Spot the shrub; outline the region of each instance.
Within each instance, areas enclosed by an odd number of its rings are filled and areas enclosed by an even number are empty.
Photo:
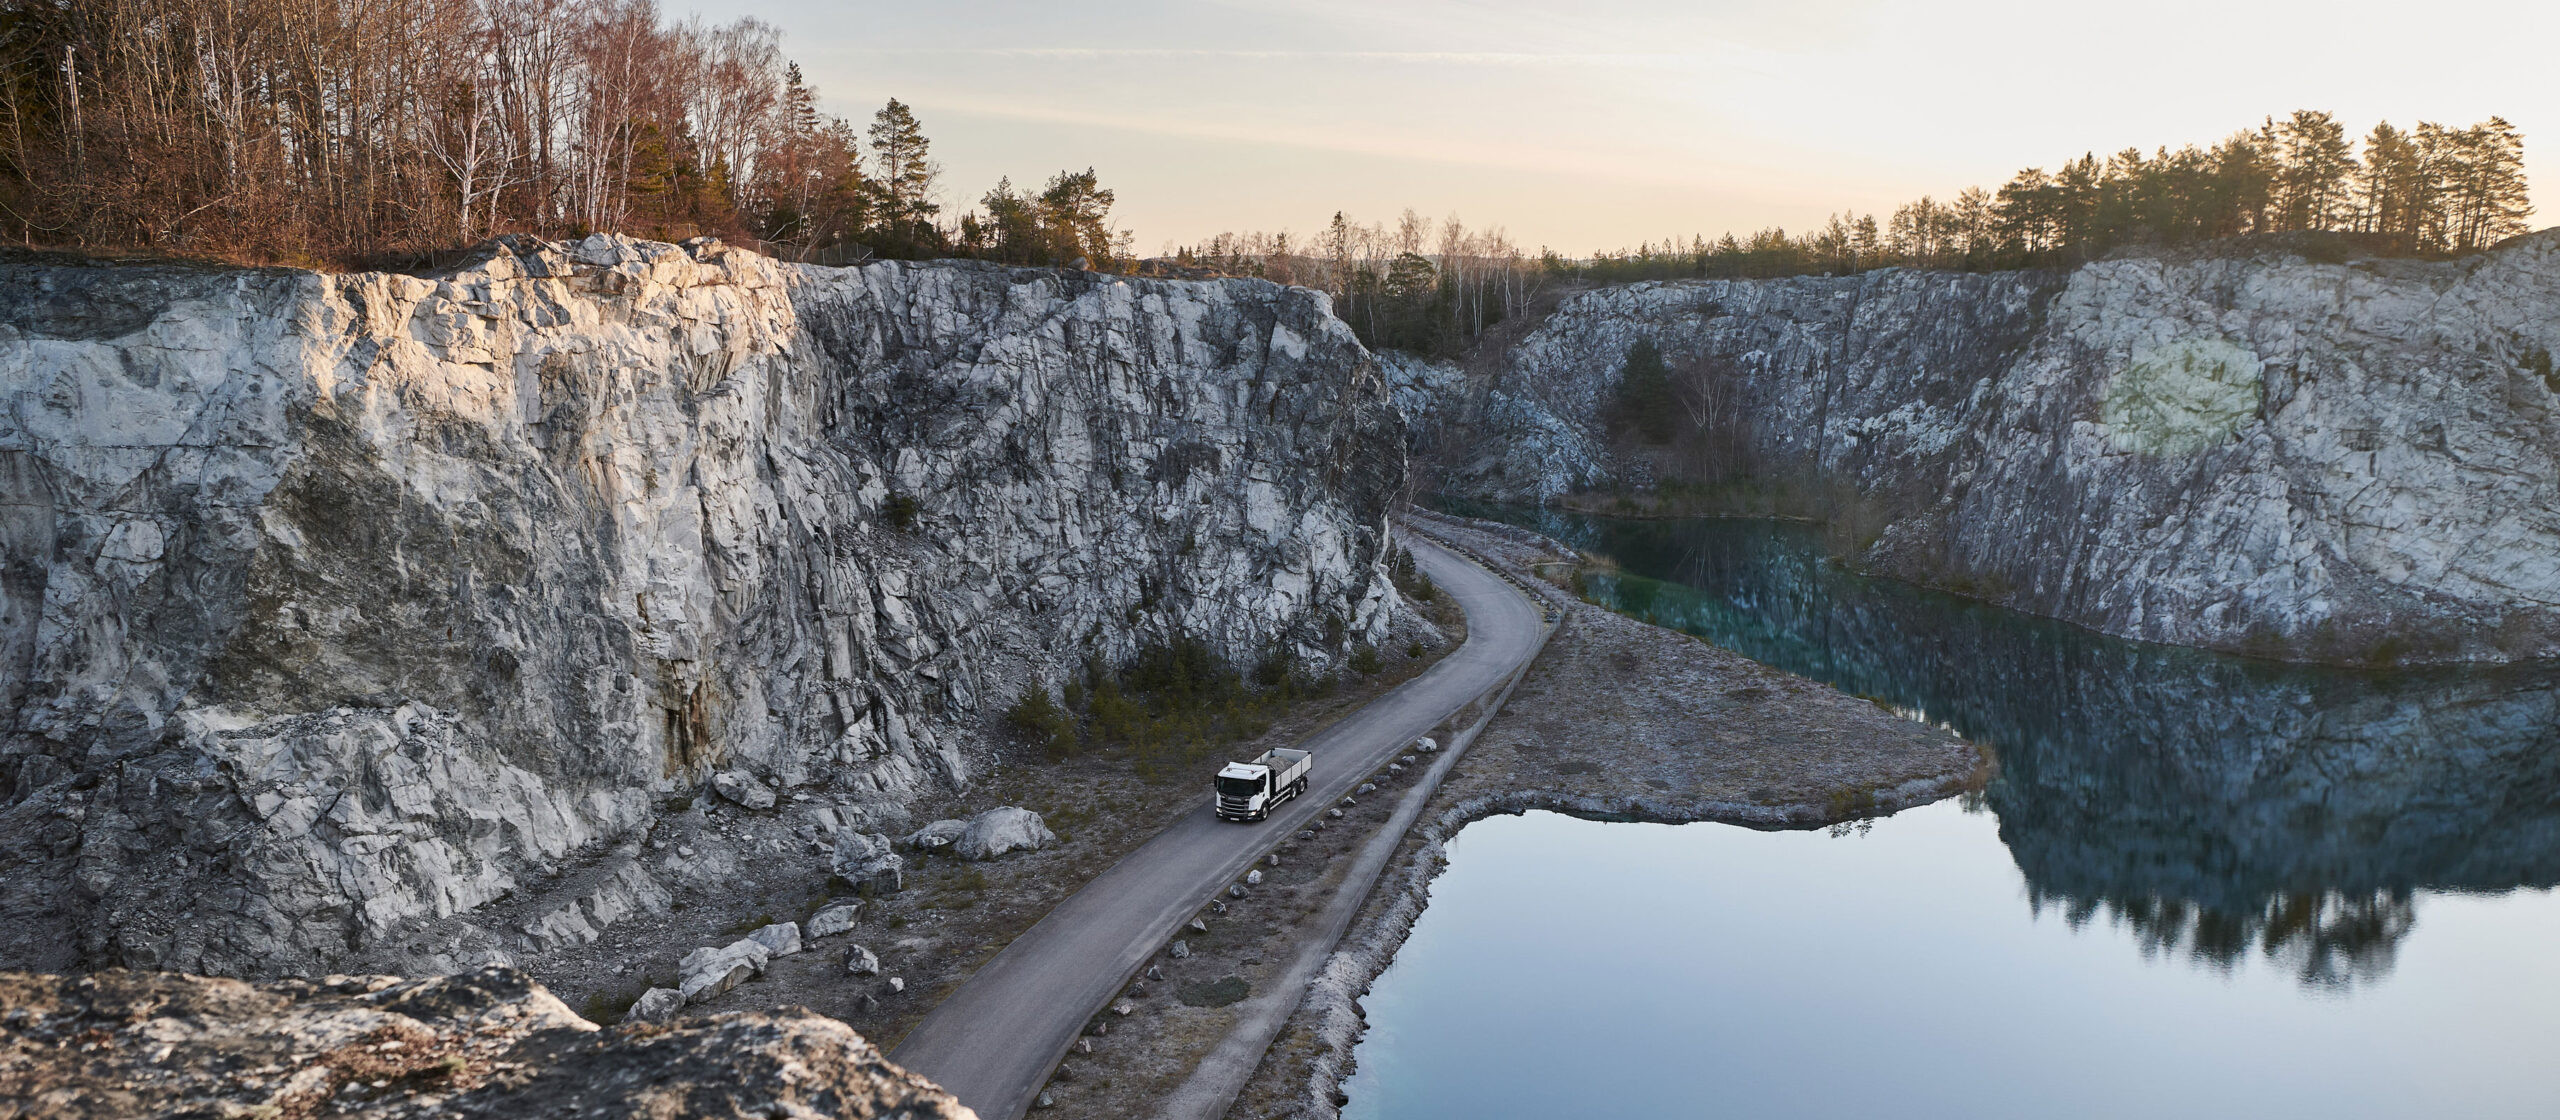
[[[1225,1007],[1240,1001],[1250,995],[1250,985],[1239,976],[1229,976],[1212,982],[1193,982],[1180,985],[1176,995],[1183,1004],[1198,1007]]]
[[[1389,566],[1391,581],[1410,598],[1427,602],[1436,598],[1436,587],[1427,575],[1420,571],[1409,549],[1398,545],[1390,555]]]
[[[1383,667],[1378,651],[1371,645],[1363,643],[1355,647],[1349,661],[1350,668],[1364,675],[1374,675],[1381,671]]]
[[[620,1022],[644,992],[647,984],[634,988],[600,990],[594,993],[585,1001],[582,1013],[584,1018],[601,1026],[611,1026]]]
[[[1079,746],[1074,719],[1070,713],[1052,700],[1045,686],[1034,682],[1005,714],[1006,723],[1026,740],[1041,747],[1050,760],[1062,760],[1076,754]]]
[[[901,493],[892,493],[885,501],[882,510],[883,517],[892,528],[901,531],[907,531],[913,528],[919,511],[918,503],[912,496]]]
[[[1672,438],[1677,405],[1670,384],[1669,371],[1656,344],[1651,339],[1639,339],[1629,347],[1618,388],[1618,406],[1622,422],[1635,429],[1646,443],[1666,444]]]

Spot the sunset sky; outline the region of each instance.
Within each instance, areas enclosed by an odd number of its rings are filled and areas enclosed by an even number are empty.
[[[1883,212],[1922,193],[1940,197],[2093,150],[2203,143],[2296,107],[2331,110],[2359,137],[2379,119],[2466,125],[2499,113],[2524,131],[2540,227],[2560,223],[2559,86],[2549,56],[2560,35],[2560,4],[2187,2],[2095,5],[1985,1],[1921,4],[1837,0],[1554,3],[1550,0],[1119,0],[1083,4],[946,1],[747,0],[718,6],[669,2],[718,21],[750,14],[777,25],[833,113],[864,119],[891,95],[915,108],[944,167],[945,206],[967,207],[1003,174],[1032,185],[1063,168],[1093,166],[1120,200],[1114,216],[1146,254],[1230,229],[1317,229],[1337,208],[1360,220],[1388,219],[1404,208],[1507,228],[1520,243],[1578,253],[1672,235],[1814,225],[1836,210]]]

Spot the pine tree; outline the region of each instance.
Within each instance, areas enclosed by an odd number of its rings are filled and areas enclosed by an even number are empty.
[[[1043,228],[1054,262],[1063,264],[1081,256],[1093,267],[1100,268],[1110,263],[1114,247],[1108,225],[1108,214],[1116,199],[1113,191],[1099,187],[1097,173],[1090,167],[1082,173],[1059,172],[1048,181],[1037,201]]]
[[[2416,138],[2386,122],[2378,123],[2367,137],[2357,180],[2357,229],[2389,238],[2404,251],[2421,247],[2435,200],[2423,152]]]
[[[1668,369],[1657,345],[1650,338],[1636,340],[1628,350],[1618,389],[1619,409],[1624,422],[1637,431],[1647,443],[1666,444],[1673,436],[1677,405],[1671,388]]]
[[[973,253],[1012,263],[1051,263],[1043,259],[1040,214],[1033,200],[1016,192],[1007,176],[981,199],[986,217],[982,220],[973,217],[964,219],[964,247]]]
[[[2349,186],[2358,166],[2342,125],[2327,113],[2301,109],[2273,127],[2279,150],[2279,211],[2282,228],[2289,230],[2329,230],[2346,225],[2349,215]]]
[[[2438,179],[2444,202],[2448,248],[2461,253],[2484,248],[2528,230],[2527,218],[2531,211],[2522,164],[2522,137],[2511,124],[2499,116],[2456,133],[2444,133],[2446,153]]]
[[[872,182],[877,198],[876,213],[890,249],[905,255],[921,255],[939,247],[940,236],[930,222],[940,207],[930,199],[941,168],[929,158],[929,143],[911,109],[893,98],[876,114],[868,132],[877,173]]]

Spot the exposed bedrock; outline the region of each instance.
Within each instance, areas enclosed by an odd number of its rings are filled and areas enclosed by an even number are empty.
[[[1445,489],[1476,496],[1538,501],[1579,487],[1642,487],[1679,470],[1727,484],[1828,495],[1862,566],[2125,636],[2307,660],[2500,660],[2560,656],[2560,230],[2458,261],[2312,260],[2273,244],[2097,262],[2066,273],[1952,274],[1889,270],[1854,277],[1638,284],[1577,294],[1483,366],[1488,377],[1397,359],[1397,396],[1424,418]],[[1632,453],[1606,431],[1626,353],[1639,338],[1660,346],[1683,393],[1681,453]]]
[[[893,803],[968,775],[967,741],[1028,682],[1181,634],[1246,663],[1284,651],[1319,666],[1384,633],[1396,601],[1380,564],[1387,507],[1404,476],[1397,417],[1375,365],[1318,295],[1253,281],[1190,283],[951,263],[797,267],[705,242],[677,246],[600,237],[569,245],[524,241],[437,278],[18,262],[0,265],[0,789],[0,965],[48,969],[119,964],[255,976],[312,971],[444,921],[399,967],[440,972],[540,946],[503,929],[457,957],[452,923],[581,868],[575,927],[666,897],[631,856],[667,800],[707,784]]]

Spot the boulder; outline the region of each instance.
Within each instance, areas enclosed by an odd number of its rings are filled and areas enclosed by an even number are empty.
[[[881,963],[875,954],[865,946],[857,944],[848,947],[845,956],[846,971],[849,975],[864,976],[877,975],[881,970]]]
[[[793,955],[802,951],[802,934],[797,922],[784,922],[767,925],[747,935],[748,939],[762,945],[775,957]]]
[[[804,938],[813,939],[849,931],[859,916],[862,904],[859,900],[845,900],[830,903],[818,910],[809,920],[802,932]]]
[[[1205,935],[1209,932],[1205,920],[1196,917],[1188,924],[1188,928],[1199,934]]]
[[[1434,738],[1424,737],[1416,741],[1413,748],[1417,753],[1429,754],[1439,750],[1440,746]]]
[[[905,989],[905,981],[900,977],[888,977],[885,983],[886,991],[892,994],[902,993]]]
[[[626,1022],[660,1023],[672,1020],[681,1010],[687,1001],[681,989],[652,987],[645,992],[624,1015]]]
[[[679,963],[679,990],[688,1003],[699,1002],[724,993],[763,971],[771,956],[770,949],[755,940],[743,938],[720,948],[703,947],[688,953]]]
[[[1111,1010],[1114,1015],[1125,1018],[1133,1014],[1136,1009],[1134,1004],[1124,999],[1113,1004]]]
[[[1248,871],[1245,880],[1245,884],[1259,886],[1262,882],[1264,877],[1262,872],[1257,869]]]
[[[894,850],[886,835],[862,833],[849,830],[839,834],[830,861],[833,873],[858,887],[864,887],[881,894],[894,893],[902,888],[903,859]]]
[[[961,838],[970,826],[970,822],[958,819],[946,819],[935,821],[899,839],[899,845],[913,850],[930,851],[947,847]]]
[[[1186,940],[1178,939],[1171,944],[1169,951],[1169,956],[1174,959],[1186,959],[1191,955]]]
[[[642,1030],[600,1030],[519,971],[490,968],[458,975],[407,981],[388,976],[331,976],[261,985],[175,973],[108,970],[83,977],[0,974],[0,1050],[9,1055],[0,1113],[51,1120],[127,1120],[138,1117],[334,1117],[343,1120],[631,1120],[644,1117],[829,1117],[835,1120],[957,1120],[974,1115],[948,1093],[896,1066],[845,1023],[801,1009],[698,1017]]]
[[[952,851],[962,859],[974,861],[992,859],[1015,850],[1037,850],[1058,842],[1056,836],[1047,829],[1040,815],[1027,809],[1007,806],[989,810],[970,819],[965,830],[952,845]]]
[[[720,796],[749,809],[760,810],[773,808],[777,800],[773,790],[760,780],[741,771],[728,770],[716,773],[712,779],[712,787]]]

